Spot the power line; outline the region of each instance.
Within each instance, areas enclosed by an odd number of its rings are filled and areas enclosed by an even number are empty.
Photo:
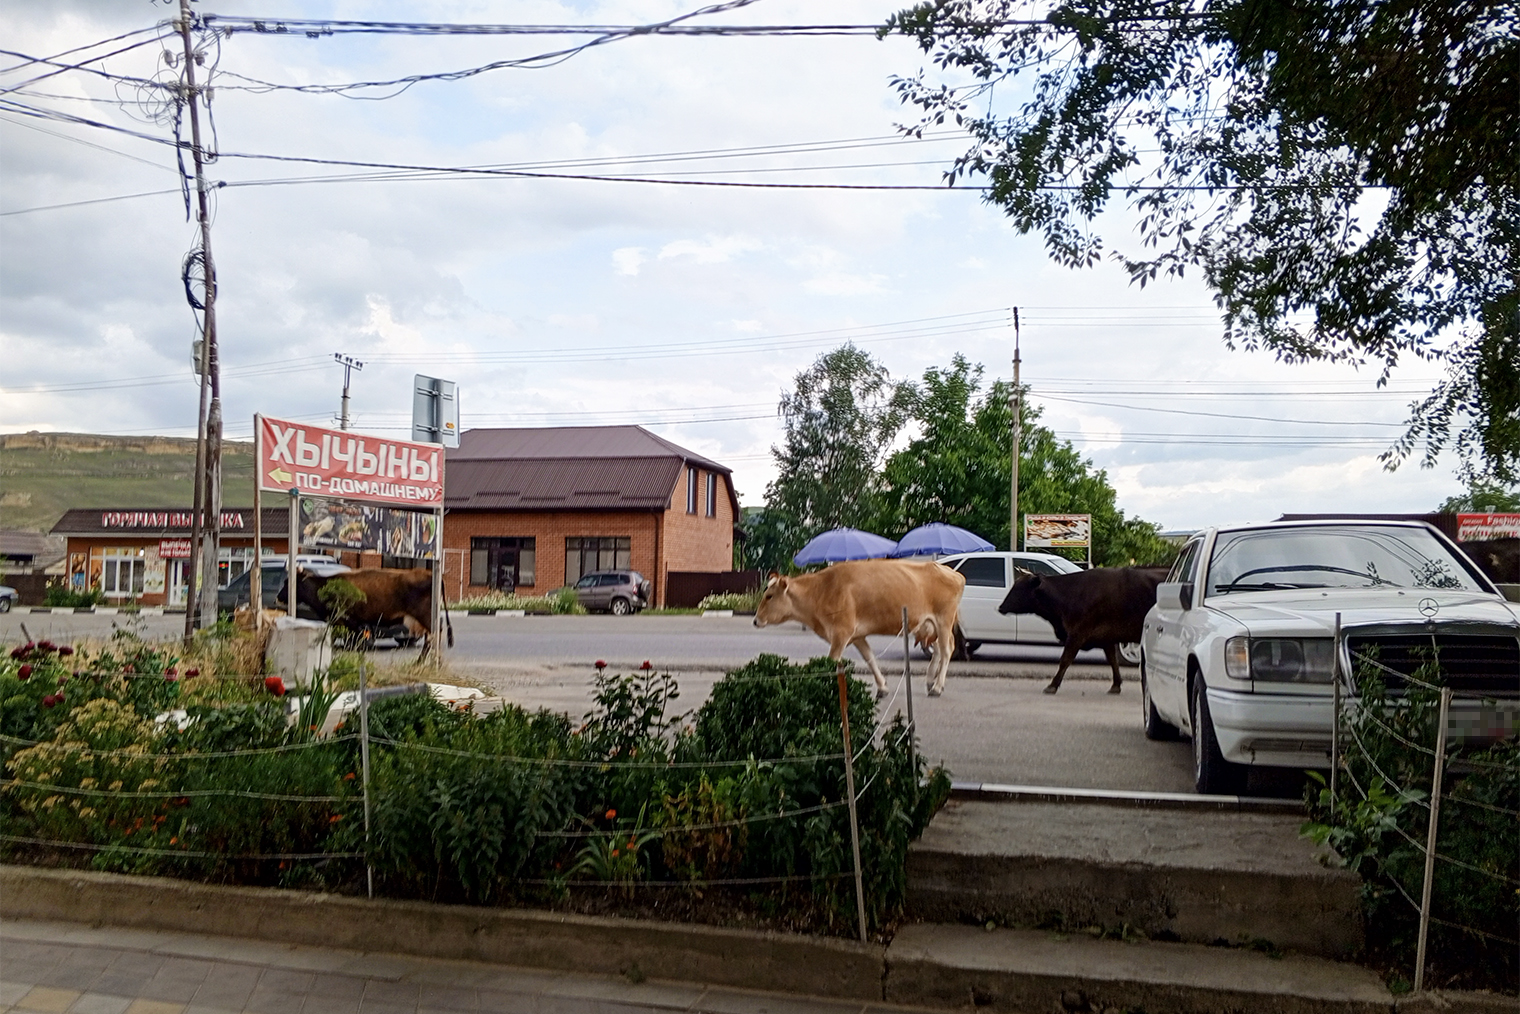
[[[1168,414],[1298,424],[1336,426],[1404,426],[1400,423],[1353,422],[1345,421],[1290,419],[1234,413],[1220,413],[1191,410],[1173,409],[1099,401],[1065,396],[1046,395],[1036,391],[1031,393],[1031,397],[1063,402]]]

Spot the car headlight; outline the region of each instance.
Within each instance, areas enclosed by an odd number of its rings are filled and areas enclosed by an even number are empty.
[[[1249,639],[1249,666],[1251,679],[1269,682],[1331,683],[1333,676],[1334,640],[1325,638],[1286,639],[1282,638],[1260,639]]]

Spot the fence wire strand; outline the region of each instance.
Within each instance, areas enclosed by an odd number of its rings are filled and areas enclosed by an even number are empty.
[[[32,782],[18,779],[0,779],[0,787],[19,786],[25,788],[50,791],[63,794],[131,798],[185,798],[224,797],[286,802],[360,802],[361,796],[304,795],[264,793],[251,790],[213,789],[158,791],[137,791],[98,789],[65,786],[49,783]]]
[[[371,735],[370,743],[462,758],[506,763],[535,764],[581,768],[684,769],[719,768],[755,764],[808,763],[841,760],[846,756],[843,752],[830,754],[785,756],[778,758],[749,758],[731,761],[646,762],[611,760],[580,760],[564,758],[537,758],[514,755],[482,753],[397,740]]]
[[[38,741],[0,734],[0,741],[27,747],[46,745],[65,749],[71,756],[90,757],[112,757],[151,760],[196,760],[269,755],[307,749],[314,749],[357,740],[359,736],[355,733],[264,748],[253,748],[225,751],[188,751],[176,753],[140,753],[128,750],[100,750],[83,745],[67,741]]]
[[[231,853],[170,849],[161,849],[111,844],[95,844],[0,834],[0,840],[15,843],[100,851],[115,851],[164,857],[272,860],[299,861],[345,858],[364,858],[364,853],[356,852],[278,853]]]

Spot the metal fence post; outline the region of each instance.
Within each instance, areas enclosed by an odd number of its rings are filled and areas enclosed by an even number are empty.
[[[1333,715],[1331,752],[1330,791],[1331,821],[1335,821],[1335,812],[1338,801],[1338,779],[1340,763],[1340,731],[1342,704],[1342,682],[1341,656],[1342,640],[1341,613],[1337,611],[1335,618],[1332,671],[1333,691]]]
[[[847,796],[854,870],[854,876],[860,939],[863,943],[868,940],[859,839],[855,784],[853,773],[853,757],[848,714],[848,697],[847,678],[844,663],[839,661],[836,670],[841,709]]]
[[[908,625],[909,612],[906,606],[902,608],[902,625],[904,653],[903,676],[908,720],[910,769],[916,787],[917,784],[916,753],[916,726],[914,715],[911,685],[910,640]]]
[[[369,855],[371,823],[370,774],[368,711],[366,676],[366,658],[361,653],[359,665],[359,700],[361,768],[367,889],[369,898],[373,899],[373,871]]]
[[[1449,711],[1452,692],[1449,687],[1441,689],[1431,792],[1429,799],[1430,813],[1426,847],[1414,987],[1415,993],[1423,990],[1435,860]]]

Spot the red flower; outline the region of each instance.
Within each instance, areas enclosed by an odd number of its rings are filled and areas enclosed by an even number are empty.
[[[11,651],[10,656],[15,659],[20,659],[26,657],[28,650],[27,646],[23,645],[15,648]]]
[[[177,667],[171,666],[165,670],[165,675],[168,677],[174,677],[177,673]]]
[[[648,660],[646,660],[641,664],[640,669],[644,671],[648,671],[652,669],[652,663]]]
[[[54,643],[48,640],[45,640],[38,642],[37,647],[44,652],[56,651],[57,647]]]
[[[178,677],[175,670],[171,668],[165,674],[166,681],[177,681]]]
[[[42,700],[42,704],[47,708],[53,708],[57,702],[54,696],[50,694],[43,697]]]
[[[603,660],[598,659],[594,664],[595,668],[599,670],[606,669],[607,663]]]
[[[70,646],[65,645],[58,648],[59,655],[65,657],[72,655],[74,653],[74,649]]]
[[[62,686],[66,685],[68,679],[68,675],[60,675],[57,681],[57,685],[61,687]]]
[[[24,664],[19,667],[18,676],[22,681],[29,679],[34,668],[29,664]]]
[[[277,676],[265,677],[264,684],[265,689],[276,696],[282,696],[286,693],[286,689],[282,679]]]
[[[617,811],[614,809],[608,809],[605,814],[605,819],[611,820],[615,819],[617,815]]]
[[[53,695],[54,697],[55,703],[63,703],[65,699],[65,695],[61,690]]]
[[[199,668],[190,668],[186,670],[185,676],[190,677],[194,677],[199,675]]]

